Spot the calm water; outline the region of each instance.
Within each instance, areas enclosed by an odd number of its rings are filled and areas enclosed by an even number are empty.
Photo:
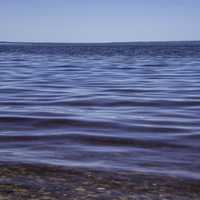
[[[148,43],[97,45],[86,45],[42,44],[0,44],[0,162],[8,162],[43,163],[68,166],[98,168],[109,170],[122,170],[169,174],[187,177],[200,178],[200,42],[184,42],[180,43]]]

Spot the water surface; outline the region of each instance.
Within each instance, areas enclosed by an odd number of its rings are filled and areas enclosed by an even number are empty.
[[[30,44],[26,43],[6,44],[0,44],[0,162],[6,162],[41,163],[67,166],[97,168],[115,171],[115,170],[138,171],[148,173],[160,173],[200,179],[200,42],[175,42],[173,43],[147,43],[78,45],[62,44]]]

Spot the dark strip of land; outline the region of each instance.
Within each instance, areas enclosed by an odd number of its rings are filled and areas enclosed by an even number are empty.
[[[188,180],[179,178],[150,175],[146,175],[137,173],[115,172],[107,172],[83,169],[66,169],[58,167],[25,165],[8,165],[4,164],[0,166],[0,200],[53,200],[57,199],[60,200],[64,199],[69,200],[200,200],[200,182],[197,180]]]

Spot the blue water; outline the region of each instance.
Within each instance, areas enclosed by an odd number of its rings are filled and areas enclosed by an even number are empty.
[[[150,43],[92,44],[36,44],[26,43],[0,44],[0,162],[11,162],[58,165],[69,167],[83,167],[110,170],[138,171],[144,173],[155,173],[200,179],[200,42],[170,42],[168,43]]]

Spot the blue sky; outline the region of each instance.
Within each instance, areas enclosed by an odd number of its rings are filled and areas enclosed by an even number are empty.
[[[181,40],[200,40],[200,0],[0,0],[0,41],[17,41],[50,42],[100,42],[141,41],[158,41]]]

